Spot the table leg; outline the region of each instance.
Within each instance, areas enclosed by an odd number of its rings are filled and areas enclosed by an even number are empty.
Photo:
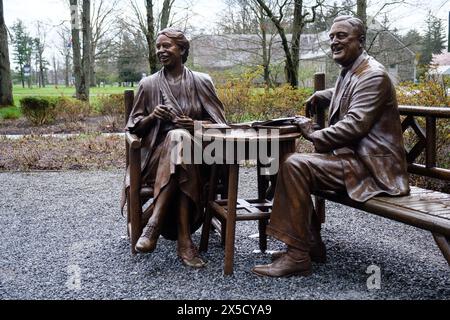
[[[226,275],[230,275],[233,273],[234,251],[235,234],[236,216],[237,195],[238,189],[238,184],[239,164],[231,164],[229,168],[228,191],[227,211],[226,228],[225,250],[224,273]]]

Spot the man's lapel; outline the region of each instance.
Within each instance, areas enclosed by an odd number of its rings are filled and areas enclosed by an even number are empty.
[[[351,79],[355,71],[368,56],[364,50],[363,53],[357,58],[353,64],[350,69],[342,69],[339,77],[335,87],[336,88],[330,104],[329,121],[329,125],[333,124],[338,121],[334,117],[339,116],[339,112],[341,105],[342,97],[347,90],[351,82]]]

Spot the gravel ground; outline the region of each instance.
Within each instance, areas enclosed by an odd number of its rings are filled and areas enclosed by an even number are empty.
[[[256,263],[269,263],[269,255],[254,252],[258,247],[258,239],[249,236],[257,232],[256,222],[239,222],[237,226],[234,276],[223,276],[223,254],[217,234],[211,236],[209,250],[203,257],[209,262],[204,270],[194,270],[183,266],[176,256],[175,243],[161,238],[153,254],[131,256],[126,234],[125,221],[118,208],[123,171],[0,173],[0,223],[2,230],[0,237],[0,299],[273,299],[293,300],[306,299],[450,299],[450,269],[436,246],[430,233],[373,215],[332,203],[327,203],[327,220],[323,230],[323,237],[328,249],[328,262],[324,264],[313,264],[314,274],[308,278],[294,277],[283,279],[257,277],[249,271]],[[255,196],[254,169],[243,168],[241,172],[240,196]],[[381,279],[380,288],[368,288],[368,268],[380,268]],[[269,249],[281,249],[282,243],[269,239]],[[200,230],[194,234],[194,241],[199,242]]]

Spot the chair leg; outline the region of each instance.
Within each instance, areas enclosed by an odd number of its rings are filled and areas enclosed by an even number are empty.
[[[261,219],[263,220],[258,220],[259,238],[259,247],[261,252],[264,253],[267,249],[267,236],[266,232],[267,222],[269,222],[265,219]]]
[[[226,227],[226,221],[222,219],[220,222],[221,223],[221,227],[220,231],[221,235],[221,246],[223,247],[225,246],[226,232],[227,228]]]
[[[126,192],[126,199],[128,199],[128,201],[126,201],[127,211],[127,225],[126,223],[127,230],[127,234],[129,241],[131,237],[131,229],[130,212],[131,208],[130,207],[130,200],[129,202],[130,197],[129,193],[129,189],[127,189]]]
[[[130,149],[130,181],[129,196],[128,201],[130,202],[129,213],[130,224],[131,228],[130,233],[130,238],[131,250],[132,254],[136,254],[135,246],[140,236],[142,229],[141,223],[142,207],[140,196],[140,185],[141,181],[140,162],[140,149]]]
[[[228,203],[226,225],[225,245],[224,274],[226,275],[230,275],[233,273],[234,251],[235,234],[236,216],[237,192],[238,184],[239,164],[231,164],[229,170],[229,174],[228,197]]]
[[[440,234],[434,233],[432,233],[435,241],[437,244],[441,252],[444,256],[446,260],[450,267],[450,238],[444,236]]]
[[[201,238],[199,247],[199,251],[202,252],[206,252],[208,249],[208,245],[210,233],[212,217],[211,210],[209,205],[207,202],[206,207],[205,219],[202,228]]]
[[[210,201],[214,201],[216,191],[217,183],[217,169],[218,171],[217,165],[213,165],[210,177],[209,183],[208,198],[206,204],[205,214],[205,218],[202,229],[201,238],[199,249],[202,252],[206,252],[208,248],[209,237],[211,226],[212,215],[212,211],[209,205]]]

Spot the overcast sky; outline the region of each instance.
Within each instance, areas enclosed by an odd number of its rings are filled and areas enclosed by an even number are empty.
[[[59,24],[61,21],[70,19],[70,12],[68,6],[69,0],[3,0],[4,5],[5,19],[7,25],[11,26],[15,20],[20,19],[27,23],[32,23],[38,20],[48,21],[54,24]],[[189,0],[194,5],[190,8],[195,14],[193,21],[198,25],[206,26],[214,22],[218,12],[223,7],[222,0]],[[186,6],[187,1],[183,0],[175,0],[175,6],[184,7]],[[121,0],[121,7],[129,7],[128,0]],[[138,3],[144,4],[144,0],[137,0]]]
[[[44,21],[49,27],[60,24],[62,21],[70,19],[70,12],[68,8],[69,0],[3,0],[5,20],[9,28],[18,19],[22,19],[30,32],[33,34],[37,20]],[[450,1],[440,0],[406,0],[404,4],[389,7],[389,18],[394,27],[398,28],[400,32],[404,34],[410,29],[414,28],[422,33],[425,26],[425,18],[429,9],[434,15],[442,19],[445,25],[445,30],[448,30],[448,17],[450,9]],[[217,21],[220,12],[224,7],[223,0],[188,0],[193,3],[191,9],[195,14],[190,21],[197,29],[203,28],[207,28]],[[368,0],[368,14],[373,16],[386,1],[373,0]],[[175,0],[175,5],[184,6],[187,0]],[[48,39],[50,44],[56,38],[54,34],[50,33]],[[122,4],[127,4],[128,0],[122,0]],[[144,3],[144,0],[136,0],[140,3]],[[380,15],[378,20],[383,20]],[[396,2],[392,0],[388,2]]]
[[[68,0],[3,0],[4,4],[5,18],[7,25],[11,26],[16,19],[21,19],[27,24],[32,23],[37,20],[49,21],[50,23],[57,24],[64,20],[69,20],[69,10],[67,7]],[[434,14],[440,18],[445,19],[445,23],[448,24],[448,13],[450,10],[450,1],[440,0],[428,0],[424,1],[412,0],[405,0],[405,4],[397,5],[396,9],[391,12],[391,20],[395,21],[395,25],[401,30],[412,28],[422,29],[424,26],[424,19],[428,10],[431,9]],[[200,26],[207,26],[215,21],[220,10],[224,7],[223,0],[190,0],[195,5],[191,8],[196,14],[193,18],[194,24]],[[369,0],[369,13],[377,12],[380,7],[386,1],[379,1]],[[185,0],[175,0],[175,4],[185,3]],[[128,1],[122,1],[125,5]],[[145,1],[139,0],[143,3]]]

